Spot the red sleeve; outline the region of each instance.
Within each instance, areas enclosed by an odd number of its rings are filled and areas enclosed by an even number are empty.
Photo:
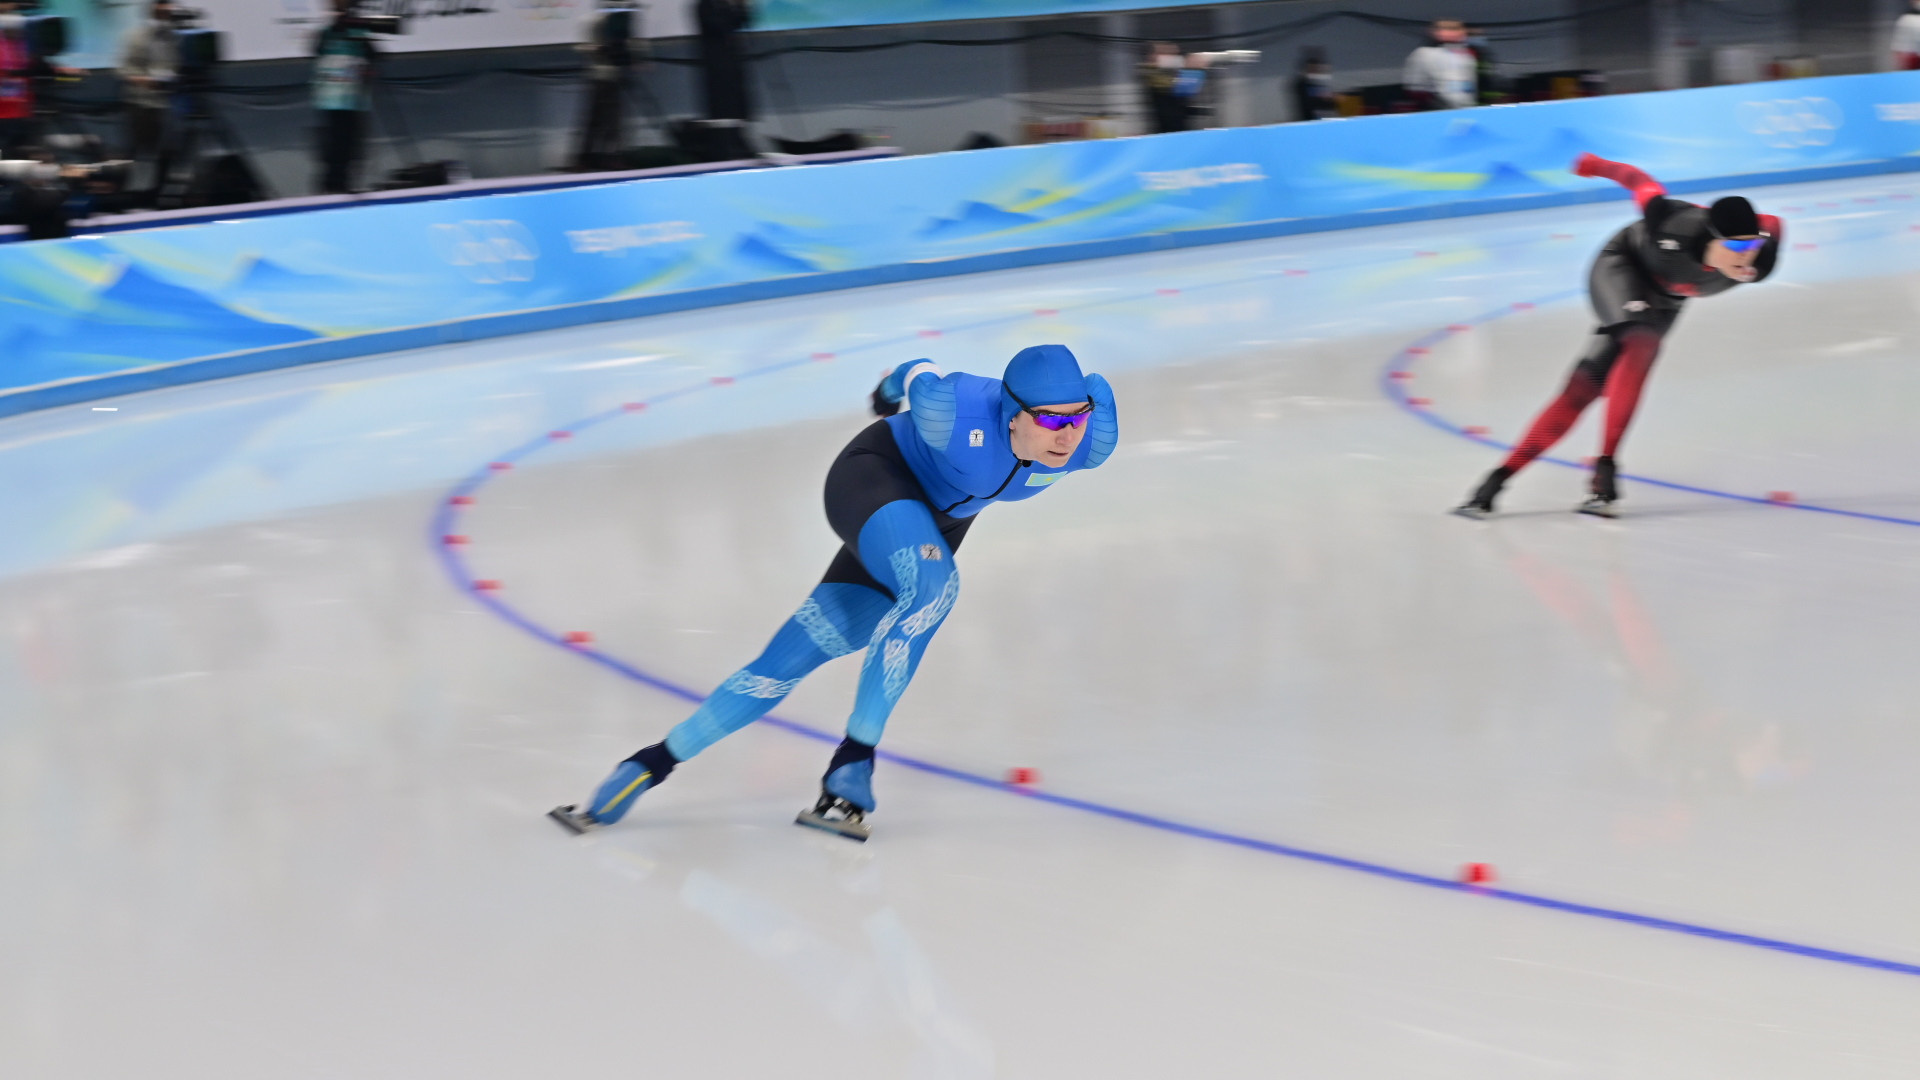
[[[1578,175],[1588,177],[1599,177],[1612,180],[1631,191],[1638,205],[1644,210],[1652,199],[1667,194],[1664,186],[1643,171],[1631,165],[1607,160],[1586,152],[1573,163],[1573,171]]]
[[[1784,224],[1776,215],[1760,214],[1758,218],[1761,229],[1766,235],[1774,239],[1776,243],[1782,242],[1784,238]]]

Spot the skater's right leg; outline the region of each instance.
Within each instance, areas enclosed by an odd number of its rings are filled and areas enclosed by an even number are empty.
[[[1621,351],[1617,334],[1601,331],[1595,335],[1586,353],[1576,365],[1561,392],[1538,416],[1501,465],[1512,476],[1550,449],[1572,428],[1587,407],[1603,393],[1608,375]]]
[[[1493,512],[1495,500],[1510,478],[1555,445],[1573,426],[1587,407],[1601,395],[1609,369],[1620,349],[1614,336],[1603,330],[1596,334],[1585,355],[1576,365],[1559,395],[1542,410],[1502,464],[1487,475],[1479,486],[1455,512],[1470,517],[1484,517]]]

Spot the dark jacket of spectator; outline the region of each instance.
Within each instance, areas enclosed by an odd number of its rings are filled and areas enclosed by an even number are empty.
[[[696,0],[696,14],[707,118],[751,120],[754,114],[747,78],[747,67],[740,33],[751,25],[753,14],[750,0]]]

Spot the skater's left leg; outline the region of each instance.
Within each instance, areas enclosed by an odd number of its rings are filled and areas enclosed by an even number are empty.
[[[956,600],[960,586],[952,551],[927,505],[917,500],[898,500],[878,509],[860,529],[857,548],[861,565],[879,581],[889,584],[895,601],[877,623],[871,635],[846,737],[830,764],[822,785],[827,793],[869,812],[875,807],[871,789],[873,750],[882,736],[889,716],[914,674],[928,644]]]
[[[1607,403],[1601,456],[1596,462],[1592,486],[1593,495],[1606,503],[1619,498],[1615,478],[1614,457],[1637,408],[1645,383],[1657,358],[1664,336],[1651,327],[1633,326],[1619,331],[1620,345],[1618,356],[1607,379],[1605,390]]]

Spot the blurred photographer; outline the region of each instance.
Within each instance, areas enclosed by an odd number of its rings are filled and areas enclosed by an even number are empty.
[[[706,115],[709,120],[751,121],[755,115],[747,83],[747,67],[740,34],[752,24],[754,16],[753,0],[695,0],[694,9]]]
[[[637,56],[634,44],[638,27],[635,8],[625,0],[603,0],[602,8],[589,14],[582,25],[582,39],[575,47],[586,55],[586,106],[572,167],[582,171],[620,167],[618,157],[625,148],[623,92],[631,70],[644,59],[645,39],[640,39],[642,55]]]
[[[1406,59],[1402,81],[1410,98],[1418,110],[1465,108],[1479,104],[1479,58],[1469,45],[1467,28],[1460,20],[1442,19],[1432,23],[1428,44],[1415,49]]]
[[[355,191],[354,174],[363,157],[378,53],[371,38],[376,32],[391,32],[378,16],[359,15],[359,0],[332,0],[334,19],[316,35],[312,47],[315,58],[312,91],[317,118],[317,150],[321,166],[319,189],[324,194],[346,194]]]
[[[168,168],[171,129],[170,116],[178,84],[179,50],[176,28],[180,13],[169,0],[155,0],[148,6],[148,18],[135,26],[123,40],[117,69],[127,121],[127,147],[136,169],[135,186],[143,190],[155,189]]]
[[[1197,65],[1172,42],[1155,42],[1150,47],[1149,55],[1140,65],[1139,72],[1152,120],[1151,133],[1167,133],[1189,130],[1195,114],[1195,100],[1205,78],[1204,65]]]
[[[25,226],[28,240],[65,238],[70,235],[69,220],[86,217],[98,212],[121,208],[115,197],[126,177],[128,161],[107,161],[84,164],[60,162],[52,150],[35,146],[23,148],[17,157],[0,158],[0,223]]]

